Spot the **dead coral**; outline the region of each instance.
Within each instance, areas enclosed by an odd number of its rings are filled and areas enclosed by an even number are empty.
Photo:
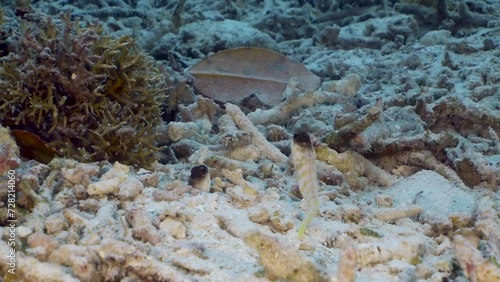
[[[488,184],[487,186],[495,187],[500,180],[500,173],[498,162],[495,157],[500,153],[497,149],[497,137],[500,133],[500,113],[496,108],[498,105],[498,100],[491,97],[485,98],[477,103],[468,98],[461,99],[453,96],[446,96],[428,105],[424,101],[420,100],[417,104],[416,112],[420,115],[421,119],[426,122],[429,129],[435,132],[445,132],[444,136],[449,135],[443,140],[449,140],[450,138],[454,140],[447,149],[441,150],[446,152],[437,157],[443,159],[450,164],[466,185],[472,187],[484,182]],[[490,146],[483,144],[492,144]]]
[[[382,108],[378,106],[374,106],[369,110],[367,114],[343,127],[338,130],[333,131],[323,138],[324,142],[331,148],[343,150],[347,143],[357,135],[363,131],[371,125],[375,121],[379,118],[382,111]]]
[[[292,79],[287,85],[283,95],[286,99],[274,107],[266,110],[258,109],[253,112],[248,114],[248,118],[255,124],[261,124],[266,125],[276,123],[282,123],[288,120],[295,111],[303,107],[311,107],[316,104],[332,104],[345,102],[346,98],[338,94],[325,91],[303,91],[298,88],[298,83]]]
[[[136,239],[151,243],[151,244],[155,245],[161,242],[161,236],[157,228],[153,225],[153,221],[149,214],[146,210],[137,208],[138,209],[133,209],[126,212],[126,218],[129,223],[133,228],[133,235]]]
[[[10,133],[9,129],[4,127],[0,127],[0,175],[4,175],[8,171],[17,168],[19,165],[20,160],[19,157],[19,149],[16,144]]]
[[[284,244],[275,238],[257,231],[251,231],[245,236],[244,240],[246,244],[256,250],[259,254],[259,261],[264,268],[268,277],[273,280],[278,279],[284,279],[288,281],[327,281],[329,280],[321,269],[314,263],[306,259],[290,246]]]
[[[455,252],[458,261],[462,269],[464,270],[466,277],[475,282],[479,282],[500,281],[500,268],[493,263],[483,258],[480,251],[476,249],[476,246],[461,235],[456,235],[453,240]]]
[[[325,162],[336,167],[341,173],[342,171],[344,179],[354,188],[364,188],[370,180],[381,186],[389,186],[393,184],[395,180],[395,177],[372,163],[361,155],[351,150],[341,153],[329,148],[325,145],[321,145],[314,148],[318,160]]]
[[[422,24],[435,26],[440,25],[454,33],[465,27],[486,27],[490,21],[494,20],[495,16],[482,12],[472,12],[468,6],[468,1],[455,1],[433,0],[405,0],[394,5],[394,9],[398,12],[406,14],[413,14]]]
[[[257,130],[251,120],[242,112],[240,108],[230,103],[226,103],[226,110],[227,114],[231,116],[236,124],[240,129],[244,131],[252,134],[252,142],[254,143],[261,155],[261,156],[269,159],[275,162],[284,163],[288,158],[283,154],[274,146],[268,142],[261,132]]]

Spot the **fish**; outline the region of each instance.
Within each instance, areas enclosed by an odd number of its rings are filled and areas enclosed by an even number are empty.
[[[294,135],[291,144],[291,157],[295,170],[294,174],[299,186],[300,191],[303,197],[303,206],[306,211],[305,217],[299,229],[298,234],[299,238],[302,238],[305,234],[306,229],[319,210],[319,184],[315,165],[316,155],[312,143],[310,135],[304,132],[299,132]]]
[[[207,166],[205,165],[199,165],[197,166],[196,166],[191,169],[191,174],[188,183],[188,185],[192,186],[193,188],[208,192],[210,191],[210,174]]]

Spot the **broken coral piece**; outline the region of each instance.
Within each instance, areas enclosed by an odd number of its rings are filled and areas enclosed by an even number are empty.
[[[100,181],[92,183],[87,186],[87,193],[90,195],[103,195],[118,192],[120,184],[126,181],[130,172],[130,168],[128,166],[118,163],[120,162],[115,162],[113,166],[110,170],[103,174]]]
[[[227,114],[231,116],[236,124],[240,129],[244,131],[252,134],[252,140],[254,145],[260,150],[261,156],[269,159],[275,162],[280,163],[285,163],[288,158],[277,148],[269,142],[268,142],[264,136],[253,124],[238,106],[228,103],[225,104]]]
[[[19,166],[20,158],[20,154],[19,149],[10,133],[9,128],[0,126],[0,175],[2,175],[9,170],[17,168]]]
[[[383,221],[391,222],[401,218],[417,216],[419,214],[423,212],[423,208],[421,206],[417,205],[411,205],[406,207],[400,208],[379,208],[375,209],[372,211],[372,215],[376,218]]]
[[[348,151],[341,153],[327,147],[327,145],[320,145],[314,147],[318,159],[336,167],[341,172],[342,172],[347,182],[353,187],[362,188],[367,184],[359,177],[366,177],[368,180],[376,182],[379,186],[387,187],[393,184],[395,180],[395,177],[377,166],[361,155],[353,151]]]
[[[357,94],[360,89],[362,85],[361,78],[358,74],[349,74],[344,78],[340,80],[336,81],[331,81],[323,83],[322,87],[324,91],[332,92],[336,92],[340,94],[344,95],[348,97],[353,97]]]
[[[296,110],[305,107],[311,107],[317,104],[335,104],[346,100],[346,98],[339,94],[320,90],[314,91],[302,91],[298,86],[298,82],[292,79],[287,85],[284,95],[285,100],[270,109],[256,109],[255,111],[248,114],[248,118],[256,125],[261,124],[265,125],[270,124],[279,124],[288,120]]]
[[[338,282],[355,282],[356,267],[357,251],[354,243],[350,242],[345,244],[341,250],[338,269],[337,278]]]
[[[475,282],[485,282],[500,281],[500,267],[492,262],[483,258],[481,253],[474,244],[470,242],[462,235],[455,235],[453,239],[453,243],[456,257],[467,278]]]
[[[153,220],[149,212],[142,208],[135,208],[127,211],[125,216],[127,221],[132,227],[132,231],[133,237],[139,240],[150,243],[154,245],[159,244],[161,241],[162,236],[157,229],[153,224]]]
[[[270,236],[258,231],[249,231],[245,236],[244,241],[247,245],[257,251],[259,255],[259,262],[264,268],[267,277],[272,280],[276,280],[283,279],[289,281],[329,281],[329,280],[325,273],[314,263],[305,258],[293,247],[282,242],[276,238]]]

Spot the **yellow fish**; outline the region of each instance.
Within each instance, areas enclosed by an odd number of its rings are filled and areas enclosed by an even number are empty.
[[[300,191],[303,197],[303,205],[306,210],[306,215],[300,227],[298,234],[299,238],[303,237],[305,233],[305,230],[319,210],[319,188],[315,164],[316,156],[309,134],[302,132],[294,134],[292,144],[291,142],[292,160],[295,170],[295,176],[299,185]]]

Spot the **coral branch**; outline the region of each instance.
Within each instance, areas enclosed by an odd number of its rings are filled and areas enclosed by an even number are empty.
[[[232,117],[234,121],[241,130],[248,132],[252,134],[252,138],[253,144],[257,146],[263,156],[275,162],[281,163],[285,163],[288,158],[277,148],[273,145],[267,141],[263,134],[259,132],[252,122],[241,110],[238,106],[228,103],[225,104],[227,114],[228,114]]]
[[[266,110],[257,109],[256,111],[248,114],[248,117],[255,125],[260,124],[278,124],[288,120],[292,113],[296,110],[302,107],[310,107],[316,104],[336,104],[347,99],[343,96],[335,93],[323,91],[319,91],[311,92],[313,91],[302,92],[297,86],[297,82],[292,81],[286,87],[284,96],[286,97],[286,100],[270,109]]]
[[[370,126],[372,123],[378,119],[382,111],[382,107],[375,106],[370,109],[366,115],[355,121],[329,134],[323,138],[323,141],[328,144],[329,148],[338,149],[343,147],[350,142],[350,140]]]
[[[282,279],[289,281],[328,281],[326,275],[313,263],[306,259],[290,246],[286,245],[274,238],[258,231],[251,231],[245,236],[244,240],[246,244],[256,250],[259,254],[259,261],[264,268],[268,277],[273,280]]]

